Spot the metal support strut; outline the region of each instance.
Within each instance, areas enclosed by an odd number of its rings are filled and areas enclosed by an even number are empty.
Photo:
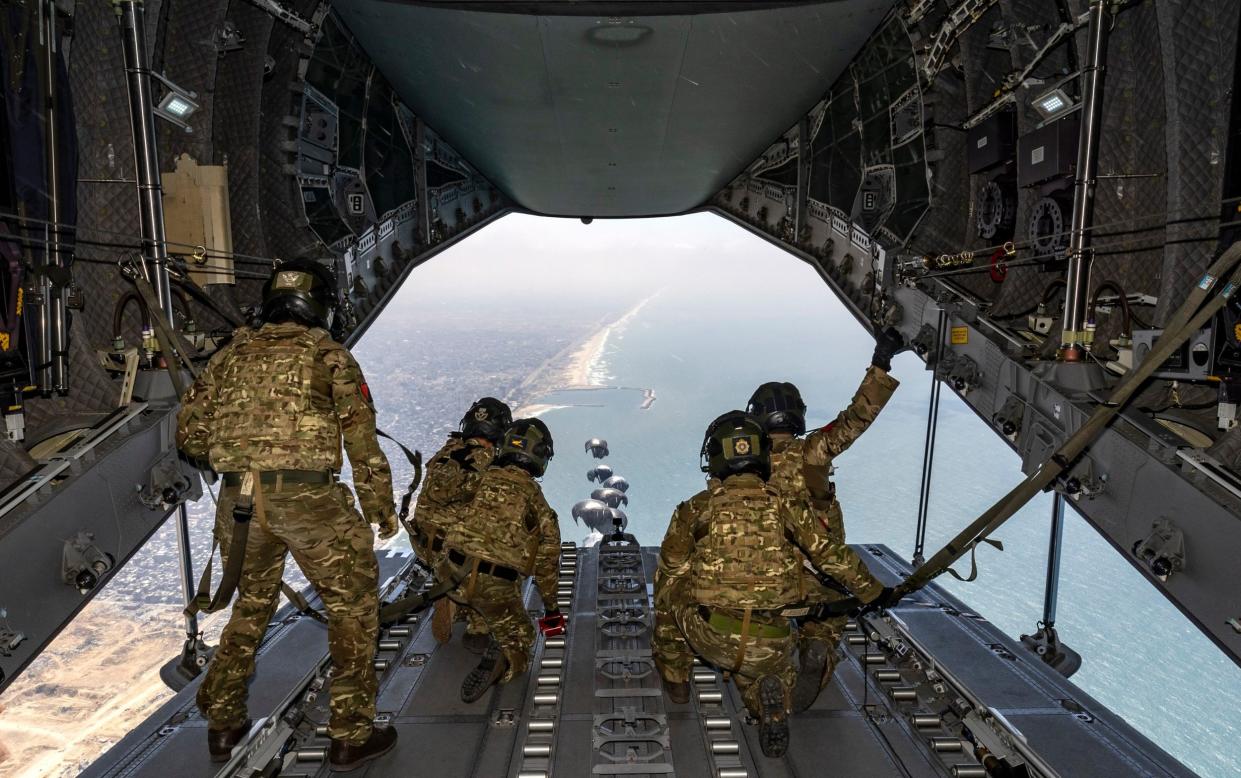
[[[1065,509],[1064,496],[1058,492],[1054,492],[1045,588],[1042,624],[1047,628],[1053,628],[1056,617],[1063,538],[1063,529]]]
[[[59,115],[56,9],[54,0],[46,0],[40,4],[41,49],[40,76],[44,92],[44,138],[46,165],[48,220],[45,230],[44,261],[37,276],[39,337],[37,378],[40,389],[44,394],[66,393],[68,388],[67,377],[67,307],[68,281],[61,233],[64,211],[60,188]]]
[[[924,563],[924,551],[927,529],[933,465],[942,383],[937,376],[936,369],[943,355],[945,334],[948,319],[946,311],[941,308],[938,314],[936,329],[938,341],[931,369],[932,375],[932,384],[929,401],[927,425],[924,441],[924,452],[914,551],[912,561],[915,567]]]
[[[162,200],[162,186],[158,153],[146,43],[143,4],[142,0],[113,0],[114,9],[120,19],[136,167],[137,191],[139,202],[144,250],[145,274],[155,292],[161,308],[168,321],[174,321],[168,270],[168,259]]]
[[[1093,221],[1101,121],[1103,104],[1102,93],[1109,28],[1105,21],[1107,0],[1092,0],[1089,11],[1088,46],[1088,61],[1082,73],[1082,103],[1072,217],[1068,250],[1067,284],[1060,357],[1063,361],[1078,362],[1085,360],[1085,335],[1090,283],[1090,272],[1093,256],[1090,233]]]
[[[178,552],[179,569],[185,604],[189,605],[195,597],[196,590],[193,578],[193,569],[187,504],[183,501],[178,507],[176,525]],[[197,614],[186,612],[185,617],[185,627],[187,640],[195,640],[199,632]]]

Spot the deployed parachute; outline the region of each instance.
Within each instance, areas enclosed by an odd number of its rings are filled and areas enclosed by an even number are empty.
[[[602,487],[616,489],[622,492],[627,492],[630,483],[622,476],[614,475],[602,482]]]
[[[585,451],[591,453],[596,459],[601,459],[609,455],[607,441],[599,438],[592,438],[585,443]]]
[[[588,499],[576,503],[572,509],[572,515],[575,521],[579,521],[593,530],[603,531],[612,525],[612,508],[603,502],[595,499]]]
[[[614,529],[618,529],[623,532],[627,528],[628,518],[624,511],[617,508],[609,508],[611,519],[611,524]]]
[[[587,478],[592,482],[598,482],[602,484],[613,475],[613,471],[611,467],[605,464],[601,464],[592,469],[587,472]]]
[[[617,489],[611,488],[601,488],[594,490],[591,494],[591,499],[600,501],[605,503],[612,508],[617,508],[622,504],[628,505],[628,499],[625,493]]]

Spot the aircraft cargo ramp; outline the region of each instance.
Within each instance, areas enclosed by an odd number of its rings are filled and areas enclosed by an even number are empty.
[[[382,633],[376,665],[380,675],[379,714],[396,725],[401,736],[395,751],[357,771],[356,775],[513,778],[606,776],[704,778],[755,778],[825,776],[1188,776],[1192,773],[959,601],[933,585],[904,601],[886,616],[869,615],[847,632],[834,682],[810,711],[792,718],[792,744],[785,759],[765,759],[735,691],[715,669],[696,666],[690,704],[674,705],[663,694],[650,657],[650,592],[657,551],[630,541],[582,549],[567,543],[562,553],[560,597],[571,619],[568,635],[539,640],[529,672],[470,706],[459,701],[460,681],[477,660],[456,640],[440,646],[430,634],[429,619],[414,616]],[[194,682],[83,773],[87,778],[176,776],[326,776],[326,644],[322,625],[288,608],[280,613],[262,652],[249,706],[257,725],[226,766],[207,761],[204,723],[193,706]],[[884,546],[860,546],[858,550],[886,583],[907,574],[908,566]],[[384,575],[394,575],[387,593],[422,584],[407,556],[389,553],[380,559]],[[539,597],[530,590],[527,603],[536,608]]]

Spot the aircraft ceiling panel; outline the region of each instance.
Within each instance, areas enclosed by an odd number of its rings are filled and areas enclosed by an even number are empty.
[[[553,215],[636,216],[678,213],[700,206],[822,95],[823,84],[833,82],[893,6],[893,0],[842,0],[759,11],[608,18],[574,15],[541,16],[449,10],[422,5],[343,0],[334,4],[342,18],[407,104],[518,204],[530,210]]]

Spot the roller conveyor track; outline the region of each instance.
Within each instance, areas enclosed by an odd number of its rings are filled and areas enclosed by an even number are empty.
[[[628,542],[578,550],[567,544],[562,553],[560,599],[571,620],[565,638],[538,638],[530,671],[472,706],[459,701],[459,684],[478,659],[460,645],[461,624],[449,645],[436,644],[425,619],[413,618],[381,635],[379,713],[401,731],[396,750],[354,774],[373,776],[416,775],[525,778],[604,776],[710,778],[986,775],[978,758],[1025,762],[1032,775],[1089,776],[1189,776],[1193,774],[954,598],[933,587],[905,601],[887,617],[870,616],[847,634],[835,679],[809,712],[792,717],[792,745],[784,759],[765,759],[736,691],[714,669],[696,665],[690,704],[676,706],[664,697],[650,657],[650,591],[657,551]],[[251,694],[251,714],[273,716],[244,746],[250,767],[230,762],[224,775],[325,776],[327,698],[313,672],[326,659],[323,626],[284,611],[264,648]],[[206,759],[205,725],[193,707],[193,683],[87,770],[85,776],[211,776],[219,772]],[[859,547],[880,578],[898,580],[909,568],[883,546]],[[385,575],[392,575],[409,558],[389,555],[380,560]],[[538,610],[539,594],[528,587],[525,600],[533,615]]]

